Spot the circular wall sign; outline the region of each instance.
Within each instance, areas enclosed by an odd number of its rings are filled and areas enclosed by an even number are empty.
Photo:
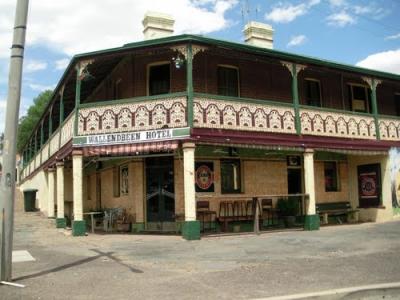
[[[361,186],[362,192],[364,196],[375,196],[376,194],[376,183],[374,178],[365,176],[365,177],[362,178]]]
[[[199,188],[205,190],[209,189],[213,183],[214,180],[213,173],[210,168],[206,165],[201,165],[197,168],[196,173],[196,183]]]

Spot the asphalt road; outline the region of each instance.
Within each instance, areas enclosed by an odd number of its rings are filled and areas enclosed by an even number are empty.
[[[303,293],[313,293],[328,290],[400,281],[400,220],[379,224],[346,225],[326,227],[314,232],[295,231],[263,234],[259,236],[249,235],[204,238],[199,241],[186,242],[177,236],[159,236],[114,234],[104,235],[96,234],[83,237],[72,237],[68,231],[55,229],[54,220],[49,220],[34,213],[17,212],[15,221],[14,250],[29,250],[36,261],[13,263],[14,282],[27,285],[23,288],[0,285],[0,299],[164,299],[252,299]],[[383,288],[373,290],[326,296],[321,299],[400,299],[400,288]]]

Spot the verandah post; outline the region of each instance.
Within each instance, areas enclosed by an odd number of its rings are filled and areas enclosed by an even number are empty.
[[[308,202],[306,206],[306,212],[304,226],[304,230],[318,230],[320,226],[319,216],[316,212],[315,189],[314,164],[314,149],[305,149],[304,156],[304,174],[305,188],[305,192],[308,196]]]

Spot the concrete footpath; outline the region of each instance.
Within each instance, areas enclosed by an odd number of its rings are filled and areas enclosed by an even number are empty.
[[[298,231],[252,235],[204,238],[200,241],[187,242],[176,236],[127,235],[121,234],[100,235],[96,234],[83,237],[71,237],[68,231],[55,229],[54,220],[49,220],[36,213],[17,212],[14,241],[14,250],[27,250],[36,261],[17,262],[13,264],[13,277],[16,283],[25,284],[25,289],[0,285],[0,299],[172,299],[255,299],[308,293],[370,285],[400,282],[400,220],[381,224],[346,225],[327,227],[315,232]],[[329,295],[321,299],[382,299],[400,299],[400,288],[374,288],[368,292],[343,293],[339,295]],[[319,299],[313,295],[305,299]]]

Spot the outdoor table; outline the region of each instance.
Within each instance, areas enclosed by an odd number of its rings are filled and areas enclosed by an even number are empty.
[[[90,215],[91,221],[91,232],[94,233],[94,215],[100,215],[104,213],[102,212],[86,212],[88,213],[83,213],[83,215]]]

